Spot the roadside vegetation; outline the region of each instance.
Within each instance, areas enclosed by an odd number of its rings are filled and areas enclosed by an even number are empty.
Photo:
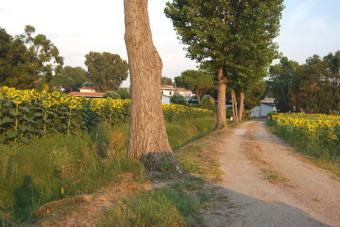
[[[272,114],[267,124],[270,125],[273,132],[295,147],[297,151],[309,156],[316,161],[316,163],[322,167],[330,170],[340,176],[340,115],[310,114]]]
[[[1,97],[0,102],[3,107],[0,112],[1,134],[3,142],[0,146],[0,201],[1,218],[8,220],[20,222],[28,220],[40,206],[48,202],[81,194],[94,192],[109,182],[113,181],[120,182],[122,174],[132,173],[134,181],[145,181],[144,166],[140,161],[128,159],[127,155],[129,128],[128,118],[129,114],[129,100],[98,99],[92,101],[69,96],[56,92],[51,93],[46,90],[41,91],[31,90],[18,90],[4,87],[0,90]],[[194,139],[202,136],[213,130],[215,121],[213,111],[177,105],[164,105],[163,109],[166,120],[166,126],[172,148],[178,148]]]

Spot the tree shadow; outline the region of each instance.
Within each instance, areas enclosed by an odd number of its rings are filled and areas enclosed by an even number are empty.
[[[270,201],[266,201],[225,188],[221,185],[205,182],[203,187],[194,193],[206,193],[207,201],[201,201],[203,208],[202,214],[203,216],[203,222],[199,225],[204,226],[220,227],[229,226],[241,227],[246,226],[261,226],[296,227],[330,226],[314,218],[304,211],[296,207],[280,202]]]

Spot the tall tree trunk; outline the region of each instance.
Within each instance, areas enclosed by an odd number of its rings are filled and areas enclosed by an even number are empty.
[[[238,104],[236,94],[233,88],[231,91],[232,102],[233,114],[234,121],[239,121],[238,106]]]
[[[242,121],[243,120],[244,110],[244,105],[245,93],[242,91],[241,90],[240,97],[239,112],[239,121]]]
[[[219,129],[223,128],[227,125],[226,112],[226,93],[227,87],[226,78],[224,75],[223,69],[222,66],[219,66],[218,71],[218,95],[217,114],[217,119],[216,128],[220,128]]]
[[[162,61],[153,43],[151,29],[150,30],[148,11],[148,0],[124,0],[125,16],[125,40],[127,49],[129,64],[129,68],[131,80],[131,95],[132,99],[131,114],[131,120],[128,156],[134,159],[145,156],[164,153],[169,154],[173,154],[169,143],[164,121],[164,116],[161,107],[161,83]]]

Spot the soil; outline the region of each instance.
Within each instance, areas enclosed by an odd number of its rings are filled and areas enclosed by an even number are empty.
[[[207,186],[206,191],[214,198],[215,202],[213,206],[206,209],[203,213],[205,226],[292,226],[306,227],[319,226],[340,226],[340,182],[335,175],[314,165],[306,158],[298,154],[289,146],[268,131],[264,121],[251,121],[242,124],[234,129],[227,129],[220,133],[219,148],[220,162],[225,174],[223,181],[218,184]]]

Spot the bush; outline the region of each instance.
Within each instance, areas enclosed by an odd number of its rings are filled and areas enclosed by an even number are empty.
[[[130,91],[128,88],[119,88],[117,91],[117,92],[120,96],[121,99],[129,99],[131,98]]]
[[[187,100],[185,99],[186,98],[178,94],[174,94],[176,95],[172,96],[170,100],[171,104],[187,105]]]
[[[210,96],[208,95],[206,95],[202,97],[200,105],[201,107],[206,109],[213,110],[215,107],[215,103],[214,99]]]
[[[121,97],[119,93],[115,91],[110,91],[106,93],[105,92],[104,98],[105,98],[120,99]]]
[[[94,147],[98,156],[103,159],[113,155],[114,153],[112,145],[111,147],[112,133],[112,129],[108,123],[102,122],[97,127],[93,129],[90,133],[91,138],[94,144]]]

